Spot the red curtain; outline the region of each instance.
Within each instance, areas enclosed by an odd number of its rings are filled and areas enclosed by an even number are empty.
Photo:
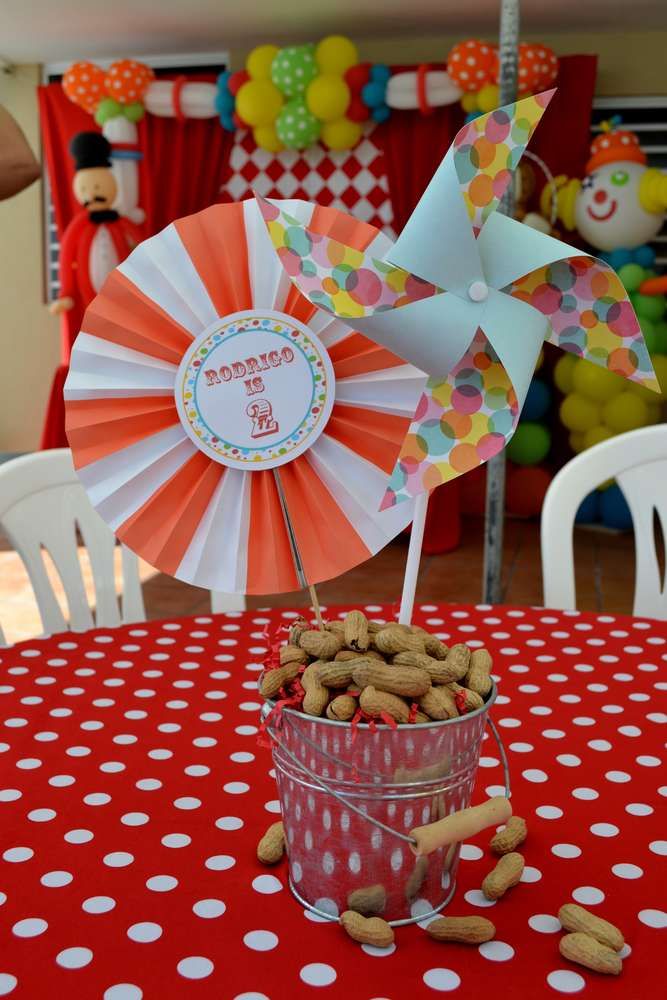
[[[151,236],[175,219],[202,209],[219,200],[219,189],[225,178],[233,139],[231,134],[222,129],[217,118],[180,122],[175,119],[146,115],[139,127],[139,147],[143,155],[140,167],[140,206],[146,211],[145,234]],[[65,95],[58,82],[37,88],[43,144],[58,233],[61,239],[68,224],[80,208],[72,193],[73,165],[68,149],[69,141],[79,131],[99,130],[92,117],[72,103]],[[61,316],[61,364],[55,373],[47,406],[40,448],[65,447],[63,390],[72,346],[81,325],[82,311],[76,307]],[[213,82],[215,74],[189,74],[187,78]]]

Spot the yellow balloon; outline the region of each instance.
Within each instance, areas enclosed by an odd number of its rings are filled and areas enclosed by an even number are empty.
[[[662,418],[662,406],[660,402],[647,402],[648,416],[647,424],[656,424],[661,422]]]
[[[560,420],[568,430],[582,433],[600,424],[600,407],[579,393],[570,393],[563,401],[560,408]]]
[[[578,453],[584,450],[584,434],[581,432],[576,432],[572,431],[569,436],[569,443],[572,450],[576,453]]]
[[[283,97],[277,87],[269,80],[249,80],[241,86],[236,96],[236,111],[243,121],[252,127],[269,125],[274,122],[283,104]]]
[[[580,358],[574,366],[572,380],[574,390],[587,398],[600,403],[606,402],[625,388],[625,381],[618,375],[592,362]]]
[[[271,65],[279,50],[277,46],[270,44],[265,44],[256,47],[251,51],[246,60],[246,69],[252,80],[269,80],[271,75]]]
[[[321,141],[329,148],[333,150],[342,150],[349,149],[356,145],[360,139],[362,134],[362,125],[345,118],[342,118],[336,121],[323,123],[321,134]]]
[[[329,74],[322,74],[314,79],[309,85],[306,92],[306,103],[309,110],[315,117],[324,122],[333,122],[344,117],[350,102],[350,90],[344,79],[340,76]]]
[[[271,152],[279,152],[285,148],[277,134],[274,125],[268,125],[258,126],[253,129],[253,135],[256,145],[261,148]]]
[[[315,48],[315,59],[321,73],[328,74],[342,75],[351,67],[357,64],[359,60],[357,48],[351,40],[343,36],[337,35],[331,35],[321,40]]]
[[[614,397],[605,404],[603,411],[604,423],[613,430],[620,433],[639,428],[647,424],[649,412],[647,403],[636,394],[626,390]]]
[[[652,362],[654,370],[662,391],[659,397],[654,393],[654,399],[660,398],[663,401],[667,400],[667,355],[657,354],[652,356]]]
[[[499,86],[492,84],[488,84],[481,88],[477,95],[477,99],[479,110],[485,113],[491,112],[498,108],[499,104]]]
[[[587,449],[608,439],[614,436],[614,432],[604,425],[599,425],[583,433],[583,449]]]
[[[475,92],[465,92],[461,98],[461,104],[463,109],[468,113],[474,112],[480,110],[478,104],[478,94]]]
[[[649,406],[654,403],[661,403],[661,394],[635,382],[630,380],[623,379],[622,382],[623,389],[630,391],[645,401]],[[656,360],[655,357],[651,360]]]
[[[554,380],[557,387],[565,396],[573,390],[573,372],[578,360],[572,353],[564,353],[557,362],[554,368]]]

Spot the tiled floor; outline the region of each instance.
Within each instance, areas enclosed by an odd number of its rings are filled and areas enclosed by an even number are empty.
[[[634,579],[633,536],[577,528],[575,535],[578,605],[582,609],[631,612]],[[477,518],[466,518],[460,547],[450,554],[423,558],[417,594],[419,600],[477,602],[481,600],[482,558],[482,521]],[[402,538],[389,545],[373,559],[335,580],[317,586],[318,595],[322,604],[383,602],[399,600],[408,539]],[[542,594],[538,524],[508,519],[505,534],[503,603],[533,605],[542,603]],[[0,619],[7,641],[13,642],[40,633],[41,627],[29,581],[17,556],[0,540]],[[209,593],[155,572],[144,563],[141,570],[147,615],[151,618],[207,613],[210,609]],[[247,599],[250,607],[295,605],[302,606],[309,604],[305,594],[285,594]],[[92,602],[94,598],[89,570],[84,561],[83,576]]]

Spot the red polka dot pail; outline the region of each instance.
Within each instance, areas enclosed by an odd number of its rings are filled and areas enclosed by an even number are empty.
[[[478,711],[450,720],[398,727],[358,725],[312,717],[288,708],[268,720],[267,729],[273,744],[273,756],[286,837],[292,893],[305,907],[333,920],[349,907],[350,894],[369,889],[373,907],[392,923],[415,923],[444,908],[454,894],[460,844],[440,849],[426,857],[416,858],[411,848],[410,830],[438,820],[470,805],[488,712],[496,696],[495,684],[487,703]]]

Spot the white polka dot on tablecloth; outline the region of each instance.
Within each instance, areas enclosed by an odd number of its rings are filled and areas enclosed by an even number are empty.
[[[42,766],[42,761],[37,758],[24,758],[17,761],[15,766],[22,770],[33,770],[38,768]]]
[[[103,1000],[142,1000],[143,996],[143,992],[137,985],[126,983],[120,983],[111,986],[104,991]]]
[[[548,805],[539,806],[534,810],[538,816],[544,819],[553,820],[561,818],[563,815],[563,810],[559,807]]]
[[[127,930],[127,936],[133,941],[139,943],[153,943],[161,937],[163,932],[162,928],[158,923],[148,921],[138,922],[130,926]]]
[[[146,813],[140,812],[131,812],[121,815],[121,823],[127,826],[135,827],[144,825],[149,822],[150,817]]]
[[[542,736],[548,739],[560,739],[564,738],[566,734],[563,730],[550,728],[542,731]]]
[[[225,871],[232,867],[236,864],[236,859],[229,855],[215,855],[206,859],[205,864],[206,868],[213,871]]]
[[[667,856],[667,840],[656,840],[649,843],[649,848],[651,852],[657,855],[662,856]]]
[[[205,765],[189,765],[184,768],[184,773],[191,777],[203,777],[210,773],[211,769]]]
[[[191,796],[183,796],[174,800],[173,804],[175,808],[185,811],[189,811],[197,809],[201,807],[202,803],[201,799]]]
[[[612,745],[609,741],[602,739],[595,739],[588,741],[587,745],[591,749],[600,752],[607,752],[612,749]]]
[[[596,905],[604,901],[605,897],[605,893],[597,887],[589,886],[580,886],[572,891],[572,896],[575,901],[583,906]]]
[[[109,867],[118,868],[126,867],[134,862],[134,857],[130,852],[114,851],[103,856],[103,863]]]
[[[534,914],[528,920],[529,927],[539,933],[555,933],[561,930],[561,923],[557,917],[549,914]]]
[[[253,753],[242,751],[238,751],[240,752],[235,752],[230,755],[230,760],[236,763],[247,763],[251,762],[255,760],[255,756]]]
[[[116,906],[116,902],[112,897],[104,896],[94,896],[86,899],[82,904],[82,909],[87,913],[96,915],[110,912]]]
[[[649,767],[659,767],[662,763],[660,759],[657,757],[649,755],[641,755],[636,757],[636,761],[640,766]]]
[[[68,969],[78,969],[86,966],[93,960],[93,953],[91,949],[84,947],[70,947],[59,952],[56,956],[56,962],[62,967]]]
[[[551,851],[556,856],[563,859],[572,859],[577,858],[581,855],[582,851],[577,845],[566,843],[559,843],[552,846]]]
[[[457,989],[461,983],[461,979],[459,975],[451,969],[445,968],[432,968],[423,974],[423,982],[432,989],[439,992],[449,992]]]
[[[259,875],[252,880],[252,888],[257,892],[261,894],[273,894],[282,890],[283,886],[277,877],[270,875]]]
[[[91,806],[100,806],[108,804],[111,800],[111,796],[107,793],[96,792],[94,793],[90,793],[85,796],[83,800],[86,805]]]
[[[219,817],[215,822],[216,827],[222,830],[232,831],[237,830],[243,827],[244,823],[241,818],[233,816]]]
[[[520,880],[523,883],[530,884],[538,882],[542,879],[542,872],[534,866],[525,866],[521,875]]]
[[[612,866],[611,870],[614,875],[620,878],[628,880],[633,880],[642,877],[644,873],[642,868],[632,863],[617,863]]]
[[[525,753],[531,752],[535,749],[533,745],[525,742],[514,742],[509,745],[509,749],[514,752]]]
[[[496,900],[488,900],[480,889],[474,889],[466,892],[464,897],[467,902],[471,905],[482,908],[490,907],[496,904]]]
[[[333,967],[324,963],[311,963],[302,967],[299,974],[302,981],[311,986],[327,986],[332,984],[337,978],[337,973]]]
[[[483,851],[477,845],[469,844],[462,844],[460,851],[460,857],[462,860],[475,861],[481,859],[483,856]]]
[[[162,837],[161,842],[163,846],[170,848],[182,848],[188,846],[191,842],[191,838],[188,834],[173,833],[172,834],[168,834]]]
[[[534,768],[527,769],[522,772],[524,779],[532,783],[543,783],[548,781],[548,776],[544,771]]]
[[[243,794],[249,791],[250,787],[247,783],[234,781],[235,782],[229,782],[223,785],[223,790],[229,794],[240,795],[238,794]]]
[[[179,880],[173,876],[161,874],[149,877],[146,881],[146,887],[150,890],[156,892],[166,892],[171,891],[178,886]]]
[[[207,977],[214,971],[214,963],[208,958],[201,956],[189,956],[180,960],[177,964],[177,970],[180,975],[188,979],[199,980]]]
[[[226,909],[225,903],[220,900],[213,898],[209,898],[196,901],[192,908],[194,913],[201,918],[206,919],[213,919],[219,917],[225,913]]]
[[[618,827],[614,824],[603,822],[598,822],[590,826],[590,832],[599,837],[608,838],[617,836],[620,832]]]
[[[23,846],[16,846],[5,850],[2,856],[5,861],[12,863],[20,863],[29,860],[33,857],[34,852],[31,848]]]
[[[577,767],[581,765],[581,758],[573,754],[566,753],[557,755],[556,758],[557,762],[564,766],[571,767]]]
[[[547,706],[536,705],[538,706],[531,706],[529,710],[531,714],[538,716],[546,716],[551,715],[553,710]]]
[[[22,792],[18,789],[10,788],[0,790],[0,802],[10,802],[18,800],[22,797]]]
[[[0,996],[4,996],[9,994],[14,990],[18,983],[18,981],[16,977],[8,973],[4,973],[0,972]]]
[[[586,787],[580,787],[573,789],[571,794],[576,798],[583,801],[593,801],[599,797],[599,793],[594,789]]]
[[[653,807],[644,803],[630,803],[625,807],[625,811],[634,816],[646,816],[651,815],[654,811]]]
[[[667,913],[663,911],[649,908],[641,910],[638,914],[638,919],[646,926],[657,929],[663,929],[667,927]]]
[[[510,960],[515,954],[514,948],[510,945],[504,942],[497,940],[492,940],[481,944],[478,948],[479,953],[488,960],[496,962],[504,962]]]
[[[15,936],[22,938],[31,938],[36,937],[44,933],[48,927],[48,922],[42,918],[29,917],[31,918],[24,918],[16,922],[12,927],[12,931]]]
[[[561,993],[568,994],[578,993],[585,988],[586,982],[584,978],[579,974],[569,970],[560,969],[550,972],[547,976],[547,982],[551,988]]]
[[[246,736],[252,736],[258,734],[258,727],[250,725],[243,725],[237,726],[234,730],[236,734]]]
[[[139,779],[136,783],[137,788],[144,791],[154,791],[162,787],[162,783],[159,779],[149,778]]]
[[[272,950],[277,947],[279,940],[278,936],[273,932],[265,930],[255,930],[246,933],[243,938],[243,942],[250,950],[263,952]]]
[[[275,814],[281,814],[281,805],[279,800],[275,799],[269,801],[264,804],[264,809],[270,813]]]
[[[605,778],[612,783],[626,783],[631,781],[631,775],[624,771],[612,770],[605,773]]]
[[[73,879],[73,876],[70,872],[62,870],[54,870],[44,874],[40,879],[41,884],[48,888],[58,888],[63,887],[71,883]]]

